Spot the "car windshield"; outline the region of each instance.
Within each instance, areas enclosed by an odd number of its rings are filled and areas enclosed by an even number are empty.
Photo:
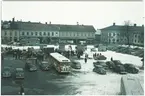
[[[122,63],[118,60],[114,60],[115,63]]]
[[[4,70],[10,70],[10,68],[8,67],[4,67]]]
[[[102,64],[105,64],[105,62],[101,61],[103,62],[100,61],[96,63]]]

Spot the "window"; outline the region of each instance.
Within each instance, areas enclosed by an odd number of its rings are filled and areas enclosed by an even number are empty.
[[[29,32],[27,32],[27,35],[29,35]]]
[[[48,31],[47,35],[50,36],[50,33]]]
[[[36,31],[35,33],[36,37],[38,33]]]
[[[115,33],[113,33],[113,36],[115,36]]]
[[[120,36],[119,32],[117,35],[118,36]]]
[[[33,35],[33,32],[31,32],[31,35]]]
[[[44,35],[46,35],[45,31],[43,34]]]
[[[22,35],[24,35],[24,32],[22,32]]]
[[[135,36],[136,37],[137,37],[136,33]]]
[[[42,34],[40,31],[39,35],[41,36]]]
[[[10,41],[12,41],[12,37],[10,37]]]
[[[117,39],[117,42],[119,42],[119,39]]]
[[[136,44],[136,39],[135,42]]]

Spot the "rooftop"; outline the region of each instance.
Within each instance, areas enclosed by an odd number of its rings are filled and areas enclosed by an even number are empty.
[[[37,31],[64,31],[69,32],[67,31],[84,32],[96,32],[95,28],[91,25],[78,25],[80,24],[75,25],[71,25],[57,24],[51,24],[51,21],[49,24],[45,23],[45,24],[38,22],[32,22],[28,21],[28,22],[21,21],[17,21],[11,20],[13,21],[4,21],[2,27],[2,29],[11,29],[22,30]]]

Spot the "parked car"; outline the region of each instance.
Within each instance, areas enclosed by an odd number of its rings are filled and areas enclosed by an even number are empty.
[[[77,61],[73,60],[72,62],[71,60],[71,67],[75,69],[81,69],[81,63]]]
[[[107,59],[104,55],[100,55],[93,58],[96,60],[106,60]]]
[[[107,67],[106,62],[102,61],[96,61],[98,62],[93,62],[94,67],[97,67],[95,66],[101,65],[103,68],[108,69],[108,65]]]
[[[33,71],[37,71],[37,69],[36,65],[31,62],[32,61],[27,61],[25,65],[25,68],[32,72]]]
[[[23,79],[24,77],[24,72],[23,68],[16,68],[16,78],[19,79]]]
[[[113,60],[112,62],[116,65],[121,65],[122,64],[120,60]]]
[[[135,74],[139,72],[139,68],[136,67],[132,64],[127,63],[125,64],[124,65],[124,66],[126,70],[128,73],[132,73]]]
[[[99,65],[96,65],[94,69],[93,68],[93,72],[94,72],[104,75],[106,74],[106,71],[103,66]]]
[[[127,74],[127,73],[123,65],[119,64],[120,65],[116,65],[114,71],[120,74]]]
[[[92,53],[93,52],[96,52],[97,51],[96,48],[91,48]]]
[[[7,78],[12,76],[11,68],[9,67],[4,67],[2,74],[3,79],[4,78]]]
[[[49,70],[50,68],[50,64],[46,61],[42,61],[40,64],[40,68],[45,71]]]
[[[106,64],[109,68],[110,69],[114,69],[115,67],[115,66],[114,62],[110,61],[107,61]]]

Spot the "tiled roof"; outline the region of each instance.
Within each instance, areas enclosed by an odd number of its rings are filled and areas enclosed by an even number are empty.
[[[93,26],[89,25],[59,25],[60,27],[60,31],[69,31],[82,32],[96,32],[95,28]]]
[[[24,22],[18,21],[20,22],[11,22],[11,26],[10,29],[13,29],[26,30],[41,31],[63,31],[70,32],[68,31],[83,32],[96,32],[95,28],[91,25],[69,25],[55,24],[45,24],[34,22]],[[3,27],[2,29],[4,29]]]

